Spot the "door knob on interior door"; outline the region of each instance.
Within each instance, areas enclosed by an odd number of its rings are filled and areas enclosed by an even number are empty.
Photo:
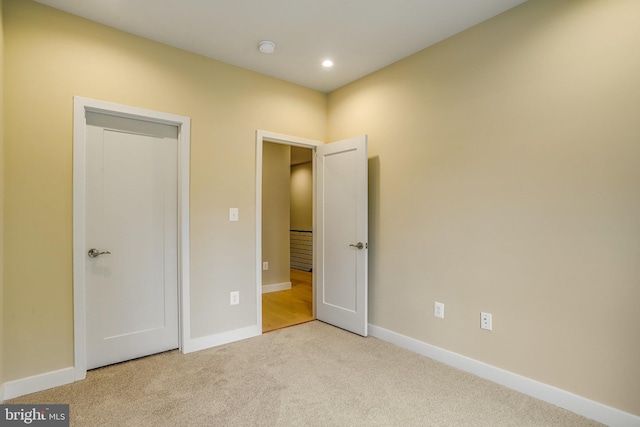
[[[111,252],[107,251],[100,252],[98,249],[94,248],[93,248],[88,251],[88,256],[92,258],[96,258],[101,255],[107,254],[111,254]]]
[[[348,246],[353,247],[354,247],[360,250],[364,248],[365,247],[363,243],[361,242],[356,243],[358,244],[351,244]]]

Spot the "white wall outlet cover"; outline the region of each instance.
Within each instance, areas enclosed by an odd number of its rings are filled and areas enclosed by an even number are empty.
[[[230,305],[238,305],[239,303],[239,291],[234,291],[230,293]]]
[[[444,319],[444,304],[439,302],[435,302],[434,307],[434,313],[435,317],[441,318]]]
[[[481,328],[487,330],[492,330],[492,317],[491,313],[481,312]]]

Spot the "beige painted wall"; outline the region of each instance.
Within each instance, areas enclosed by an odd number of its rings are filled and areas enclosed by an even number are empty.
[[[5,208],[4,381],[8,381],[73,366],[72,255],[72,108],[74,95],[184,115],[192,117],[191,152],[191,317],[192,337],[201,337],[256,324],[255,193],[255,130],[262,129],[324,141],[326,126],[326,95],[118,31],[26,0],[4,0],[5,78]],[[241,305],[229,307],[229,291],[240,290]],[[228,208],[239,207],[240,222],[228,222]]]
[[[4,35],[3,12],[3,0],[0,0],[0,308],[3,308],[4,282],[4,270],[3,266],[4,256],[4,142],[4,82],[3,74],[4,66]],[[4,348],[3,337],[4,339],[4,308],[0,314],[0,403],[2,400],[2,391],[4,380],[3,360]]]
[[[325,95],[119,32],[26,0],[4,0],[4,105],[5,215],[4,292],[3,381],[7,381],[71,366],[73,362],[71,256],[71,161],[72,97],[76,95],[192,116],[191,229],[192,328],[194,338],[255,324],[254,194],[255,128],[321,140],[335,140],[367,132],[370,138],[370,313],[372,323],[604,403],[640,416],[640,339],[639,287],[640,181],[638,133],[640,56],[639,2],[635,0],[534,0],[329,95],[329,128]],[[494,332],[481,331],[477,324],[480,310],[494,313]],[[432,317],[434,299],[446,303],[446,320]],[[228,307],[229,290],[241,290],[241,306]],[[240,223],[228,223],[228,207],[240,207]],[[33,257],[33,247],[47,251],[47,257]]]
[[[262,272],[262,286],[290,282],[290,194],[289,190],[290,184],[290,164],[291,148],[287,145],[264,142],[263,148],[262,229],[262,261],[269,261],[269,270]]]
[[[633,0],[531,1],[330,94],[328,141],[368,133],[370,144],[370,321],[374,324],[626,411],[640,415],[640,243],[640,83],[640,24],[640,2]],[[490,333],[479,328],[480,310],[493,313],[494,330]],[[446,319],[433,317],[434,300],[446,303]]]
[[[309,231],[313,230],[312,214],[313,204],[313,196],[312,189],[313,185],[312,164],[313,163],[309,162],[291,166],[290,170],[291,208],[290,217],[291,215],[291,229]]]

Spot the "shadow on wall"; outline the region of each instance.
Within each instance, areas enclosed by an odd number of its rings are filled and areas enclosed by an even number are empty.
[[[380,161],[379,156],[373,156],[368,159],[368,243],[369,247],[368,254],[368,283],[369,317],[369,322],[373,322],[375,318],[375,307],[373,303],[376,301],[375,295],[376,293],[376,277],[378,276],[377,265],[377,236],[379,236],[380,195]]]

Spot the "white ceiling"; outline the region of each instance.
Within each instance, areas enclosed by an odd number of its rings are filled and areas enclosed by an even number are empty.
[[[96,21],[121,30],[251,70],[325,92],[329,92],[518,5],[527,0],[36,0],[41,3]],[[256,45],[262,40],[270,40],[276,43],[276,52],[270,55],[261,54]],[[322,68],[321,63],[326,57],[336,62],[332,69]]]

